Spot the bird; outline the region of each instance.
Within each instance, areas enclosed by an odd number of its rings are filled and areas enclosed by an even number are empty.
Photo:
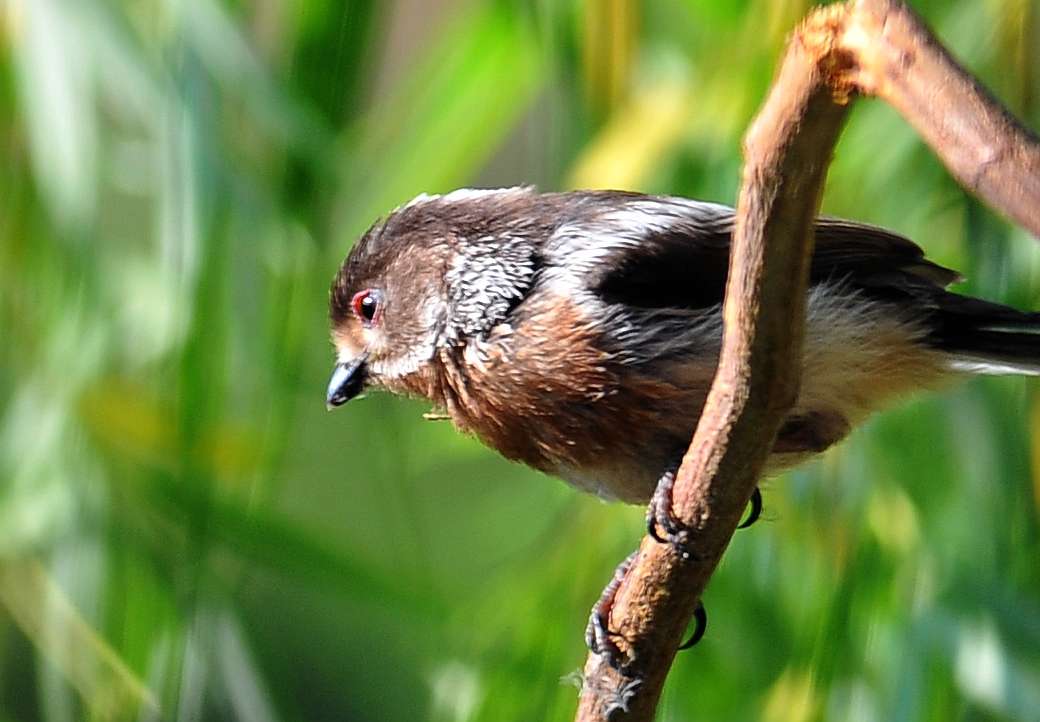
[[[441,195],[420,195],[373,224],[352,247],[331,283],[329,316],[336,363],[325,396],[331,410],[371,388],[425,399],[456,426],[504,455],[606,499],[649,505],[648,529],[674,542],[678,526],[668,515],[670,481],[690,442],[716,370],[723,334],[722,308],[736,211],[724,204],[611,189],[542,193],[530,186],[495,189],[461,189]],[[837,444],[870,415],[917,391],[933,389],[970,374],[1040,374],[1040,315],[948,291],[962,276],[927,259],[919,246],[899,234],[875,226],[821,216],[815,220],[798,397],[780,427],[767,462],[767,475],[791,468]]]

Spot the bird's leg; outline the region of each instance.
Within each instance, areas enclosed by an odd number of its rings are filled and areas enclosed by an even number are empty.
[[[688,530],[672,511],[673,500],[672,495],[674,485],[676,470],[672,468],[661,475],[647,508],[646,517],[647,533],[659,543],[669,543],[685,559],[697,557],[688,549],[689,537]]]
[[[620,672],[624,673],[623,653],[612,638],[619,635],[609,629],[610,615],[617,592],[625,576],[636,558],[638,550],[631,554],[616,567],[611,580],[604,589],[591,611],[585,634],[586,645],[593,653],[604,657],[610,666]]]
[[[670,544],[683,559],[699,559],[697,553],[691,548],[688,529],[672,512],[672,494],[675,478],[675,470],[669,470],[660,479],[647,509],[646,521],[648,534],[659,542]],[[707,612],[702,602],[699,601],[693,617],[696,623],[694,631],[690,638],[679,646],[678,650],[685,650],[697,644],[704,636],[707,624]],[[763,504],[760,490],[756,487],[750,500],[750,511],[747,517],[737,528],[747,528],[756,522],[761,514]]]
[[[631,554],[616,567],[611,580],[604,589],[599,599],[592,609],[586,629],[585,636],[586,645],[593,653],[604,657],[609,665],[620,672],[625,673],[626,666],[623,653],[612,637],[618,636],[617,632],[610,630],[609,625],[610,614],[620,585],[634,562],[638,551]],[[707,612],[702,602],[698,601],[693,617],[696,626],[690,637],[678,647],[679,651],[691,648],[703,638],[707,625]]]
[[[637,551],[631,554],[616,567],[611,580],[604,589],[591,611],[585,634],[586,645],[593,653],[604,657],[610,666],[620,672],[625,673],[624,654],[612,638],[619,635],[609,628],[610,614],[619,588],[637,555]],[[659,542],[671,544],[684,559],[700,559],[689,547],[689,530],[672,514],[672,492],[676,472],[670,469],[660,479],[647,511],[647,532]],[[707,623],[707,614],[703,603],[699,601],[693,615],[696,625],[691,637],[679,646],[678,650],[685,650],[697,644],[705,634]],[[751,512],[741,527],[749,526],[759,517],[762,506],[760,493],[757,487],[751,501]]]
[[[674,515],[672,495],[676,470],[669,470],[660,479],[647,509],[646,520],[648,534],[660,543],[669,543],[685,559],[697,560],[699,556],[690,548],[689,531],[681,521]],[[750,511],[747,517],[737,528],[742,529],[749,527],[759,519],[763,508],[761,491],[756,487],[750,500]]]

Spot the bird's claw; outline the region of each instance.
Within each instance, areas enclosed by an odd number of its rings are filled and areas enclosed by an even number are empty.
[[[660,543],[668,543],[684,559],[700,560],[700,556],[690,546],[690,529],[675,516],[672,510],[672,494],[675,478],[675,471],[670,470],[661,477],[648,506],[646,520],[648,534]],[[693,617],[696,625],[689,639],[682,643],[677,649],[684,650],[697,644],[705,635],[707,624],[707,612],[702,602],[698,601]],[[756,487],[749,502],[750,510],[747,517],[737,528],[742,529],[749,527],[760,518],[763,507],[761,491]]]
[[[692,549],[690,529],[673,514],[672,507],[673,502],[672,495],[675,478],[675,470],[668,470],[659,480],[653,495],[647,508],[646,519],[647,531],[650,536],[660,543],[669,544],[682,559],[698,561],[702,557]]]
[[[599,599],[591,611],[585,634],[586,645],[591,652],[602,657],[614,669],[624,675],[628,675],[629,663],[625,661],[625,654],[613,639],[620,635],[609,628],[610,615],[619,587],[635,560],[639,551],[635,551],[616,567],[611,580],[604,589]],[[691,648],[703,638],[707,625],[707,612],[702,602],[698,601],[693,617],[695,624],[694,630],[690,637],[678,647],[679,651]]]
[[[697,644],[703,637],[706,631],[707,623],[707,612],[702,602],[699,600],[693,615],[696,625],[693,632],[690,637],[678,647],[679,652],[690,648]]]
[[[745,529],[751,526],[760,518],[763,507],[763,502],[760,489],[756,487],[749,501],[750,509],[747,518],[738,525],[737,529]]]
[[[647,508],[646,523],[648,534],[658,542],[670,544],[683,559],[699,560],[700,556],[692,549],[690,542],[690,529],[677,518],[672,510],[672,495],[675,479],[675,471],[670,470],[661,477]],[[763,507],[761,491],[756,487],[749,502],[750,510],[747,517],[737,528],[742,529],[748,528],[760,518]]]
[[[609,629],[610,614],[618,590],[625,576],[636,558],[638,551],[631,554],[616,567],[611,580],[606,586],[591,611],[585,634],[586,645],[591,652],[602,657],[614,669],[624,674],[626,666],[624,653],[612,638],[620,635]]]

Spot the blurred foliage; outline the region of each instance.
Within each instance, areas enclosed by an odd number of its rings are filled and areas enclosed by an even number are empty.
[[[642,511],[601,503],[505,461],[444,425],[424,422],[417,403],[381,397],[326,415],[322,395],[331,361],[325,319],[328,282],[354,237],[379,215],[416,194],[466,185],[615,186],[732,202],[738,181],[740,136],[765,92],[786,34],[809,4],[796,0],[410,1],[336,0],[4,0],[0,5],[0,561],[0,720],[565,720],[572,715],[585,616],[614,565],[639,540]],[[1040,718],[1040,396],[1024,379],[982,379],[914,400],[878,418],[820,461],[766,486],[767,522],[737,536],[705,598],[712,622],[705,642],[679,658],[662,701],[660,720],[1035,720]],[[887,225],[919,240],[938,261],[966,271],[965,291],[1036,308],[1040,257],[1032,242],[961,191],[904,123],[886,106],[859,103],[838,149],[824,204],[826,212]],[[1034,0],[913,0],[949,47],[1034,128],[1040,126],[1040,12]]]

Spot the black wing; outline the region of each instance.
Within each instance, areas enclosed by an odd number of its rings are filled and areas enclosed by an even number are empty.
[[[586,195],[587,208],[569,235],[572,246],[588,244],[587,255],[596,261],[589,264],[588,284],[606,301],[635,307],[699,309],[712,307],[723,301],[734,218],[733,210],[725,206],[678,199],[612,193]],[[909,296],[919,300],[944,291],[946,286],[961,279],[959,275],[926,259],[921,248],[902,236],[874,226],[823,217],[816,223],[816,244],[810,271],[810,283],[841,282],[872,297],[895,300]]]
[[[816,224],[816,244],[810,270],[810,283],[839,283],[869,299],[890,303],[926,324],[926,343],[1002,373],[1009,368],[1019,372],[1040,373],[1040,315],[947,291],[945,287],[961,279],[958,273],[927,260],[919,246],[904,237],[878,227],[832,218],[819,218]],[[583,241],[595,245],[595,264],[588,267],[587,284],[607,302],[640,308],[708,309],[722,303],[734,220],[732,208],[672,198],[617,194],[589,194],[585,201],[591,208],[582,221],[589,232]],[[575,244],[584,237],[574,233]]]

